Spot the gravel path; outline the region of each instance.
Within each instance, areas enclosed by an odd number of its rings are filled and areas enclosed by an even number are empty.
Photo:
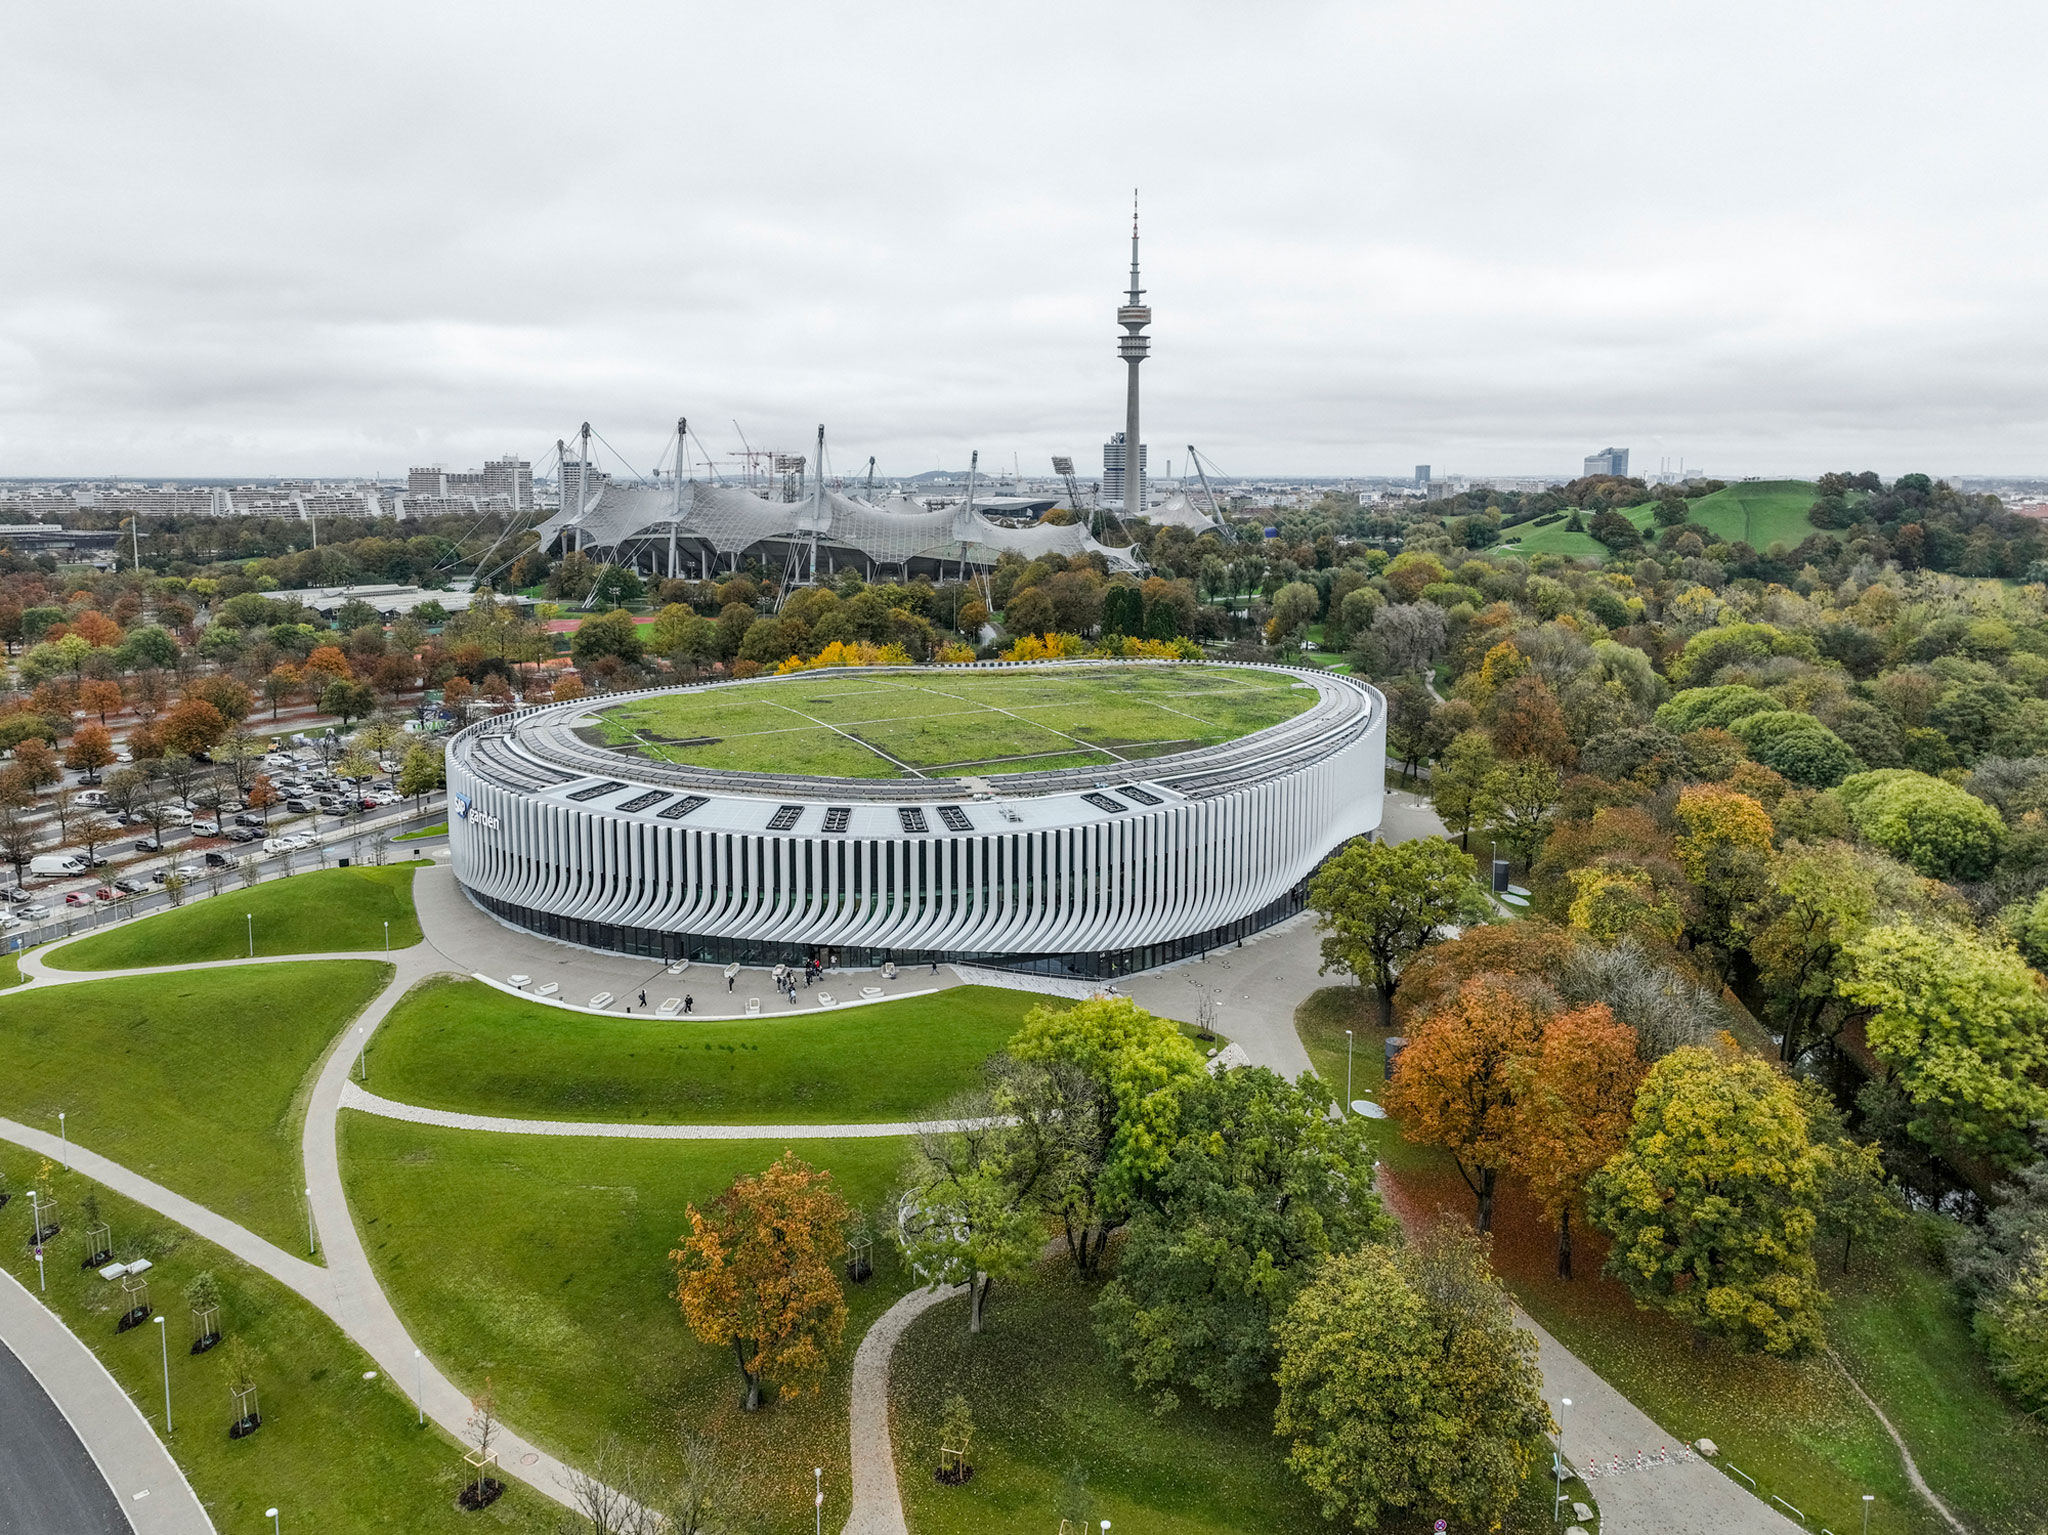
[[[889,1409],[889,1375],[892,1353],[905,1330],[920,1314],[965,1288],[958,1286],[914,1291],[902,1297],[868,1328],[854,1356],[850,1416],[852,1505],[843,1535],[908,1535],[894,1461]]]
[[[476,1115],[404,1104],[372,1094],[353,1082],[344,1082],[337,1106],[400,1121],[461,1130],[554,1136],[670,1140],[777,1140],[879,1138],[911,1135],[928,1128],[951,1129],[983,1128],[983,1122],[955,1121],[758,1125],[657,1124],[563,1121]]]

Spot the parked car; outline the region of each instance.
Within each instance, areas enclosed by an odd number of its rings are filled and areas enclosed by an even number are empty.
[[[92,892],[95,899],[102,901],[112,901],[117,897],[117,892],[112,886],[102,886],[97,888]]]
[[[228,868],[233,867],[236,860],[232,855],[224,851],[216,849],[207,851],[204,855],[205,866],[211,868]]]
[[[305,833],[296,833],[286,839],[292,850],[297,851],[311,848],[317,846],[317,838]]]
[[[91,902],[91,893],[84,891],[72,891],[65,894],[64,901],[65,906],[88,906]]]
[[[224,835],[228,840],[238,843],[245,843],[258,840],[262,834],[260,830],[244,825],[237,825],[227,829]]]
[[[182,878],[189,879],[201,877],[204,871],[202,866],[189,863],[179,863],[172,871]]]
[[[9,902],[18,903],[26,903],[33,900],[33,895],[18,885],[14,887],[8,887],[4,892],[0,892],[0,896]]]
[[[20,908],[20,915],[25,919],[38,922],[46,920],[51,916],[51,910],[48,906],[38,903],[31,903]]]
[[[145,836],[134,840],[133,847],[135,851],[146,853],[154,853],[162,851],[162,842],[153,836]]]
[[[133,876],[124,876],[115,880],[113,888],[123,894],[136,895],[147,893],[150,887],[149,881]]]
[[[288,812],[294,814],[309,814],[313,812],[314,808],[313,804],[300,798],[291,798],[286,801],[285,807]]]
[[[195,820],[191,825],[190,830],[194,836],[214,837],[220,835],[220,827],[218,821],[210,820]]]
[[[262,817],[249,813],[238,814],[234,819],[235,824],[244,828],[261,828],[266,824]]]
[[[296,839],[288,837],[274,837],[263,840],[262,851],[266,854],[277,854],[295,851],[298,845]]]

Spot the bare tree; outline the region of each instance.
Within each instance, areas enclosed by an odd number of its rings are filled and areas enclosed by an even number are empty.
[[[578,1518],[565,1522],[563,1531],[588,1529],[591,1535],[655,1535],[662,1528],[659,1516],[646,1504],[647,1474],[643,1460],[629,1452],[614,1435],[603,1437],[585,1463],[588,1469],[571,1469],[565,1483]]]
[[[195,759],[182,753],[174,753],[162,759],[162,777],[171,793],[175,794],[184,808],[190,811],[192,794],[204,777],[204,769]]]
[[[17,885],[22,884],[23,872],[35,855],[40,840],[37,827],[17,808],[10,805],[0,805],[0,856],[14,867]]]
[[[236,871],[244,888],[250,888],[257,884],[259,877],[259,859],[253,855],[237,860]]]
[[[1585,943],[1576,947],[1557,978],[1557,990],[1566,1004],[1576,1007],[1599,1003],[1607,1005],[1616,1019],[1637,1031],[1639,1055],[1653,1061],[1682,1046],[1707,1043],[1730,1023],[1729,1009],[1713,990],[1650,958],[1633,938],[1625,938],[1607,948]]]
[[[89,865],[96,860],[99,848],[114,839],[118,830],[109,820],[97,814],[87,814],[78,821],[73,830],[73,841],[83,852]]]

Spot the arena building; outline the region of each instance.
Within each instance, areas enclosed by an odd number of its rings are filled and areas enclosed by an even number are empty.
[[[823,670],[539,706],[475,723],[454,737],[447,758],[454,871],[473,901],[505,923],[582,946],[669,960],[759,965],[813,959],[840,967],[957,962],[1091,978],[1119,976],[1228,945],[1302,909],[1309,875],[1338,846],[1379,826],[1384,786],[1385,704],[1378,692],[1349,676],[1212,662],[1068,662]]]

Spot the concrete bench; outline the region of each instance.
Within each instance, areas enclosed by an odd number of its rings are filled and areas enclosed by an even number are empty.
[[[536,990],[536,994],[543,997],[552,997],[558,994],[560,988],[559,983],[553,982],[542,983]]]
[[[531,983],[531,976],[524,974],[513,974],[508,977],[508,983],[517,989],[525,990]]]
[[[588,1005],[593,1008],[605,1008],[613,1001],[613,994],[608,991],[601,991],[591,997]]]
[[[659,1007],[659,1014],[664,1017],[675,1017],[681,1012],[682,998],[671,997],[664,1000]]]

